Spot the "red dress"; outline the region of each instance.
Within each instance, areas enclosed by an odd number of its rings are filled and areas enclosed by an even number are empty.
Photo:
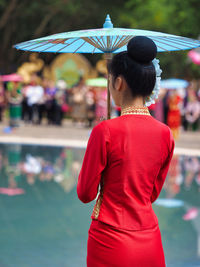
[[[89,202],[95,199],[97,195],[99,184],[101,184],[101,189],[92,214],[92,221],[89,231],[87,259],[87,266],[90,267],[159,267],[164,267],[165,263],[159,227],[157,218],[152,208],[152,203],[156,200],[159,195],[165,180],[174,149],[174,141],[169,127],[153,118],[149,115],[131,114],[104,121],[94,127],[90,136],[79,176],[77,188],[77,193],[80,200],[85,203]]]
[[[177,95],[172,95],[174,96],[170,96],[169,101],[169,109],[167,119],[167,125],[172,129],[178,129],[180,127],[181,123],[181,115],[180,111],[179,106],[178,106],[181,101],[181,97]]]

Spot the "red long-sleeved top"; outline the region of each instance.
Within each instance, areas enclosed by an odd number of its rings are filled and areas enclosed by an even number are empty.
[[[93,128],[87,146],[81,170],[79,175],[77,187],[77,193],[80,200],[85,203],[92,201],[97,195],[100,182],[102,177],[104,186],[102,192],[99,196],[101,199],[98,205],[98,216],[95,216],[95,209],[92,215],[92,219],[97,219],[103,222],[119,228],[130,230],[139,230],[151,228],[158,224],[157,218],[152,208],[152,203],[156,200],[159,195],[166,177],[174,148],[174,141],[169,127],[148,115],[134,114],[129,115],[125,115],[109,120],[104,121]]]

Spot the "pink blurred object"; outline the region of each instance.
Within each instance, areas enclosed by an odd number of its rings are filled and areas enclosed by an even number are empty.
[[[191,220],[196,218],[198,215],[198,209],[194,207],[192,208],[191,208],[183,215],[183,219],[187,221],[187,220]]]
[[[21,75],[14,73],[12,74],[6,75],[2,75],[1,77],[2,81],[6,82],[9,81],[15,82],[19,82],[23,81],[23,79]]]
[[[194,64],[200,65],[200,53],[196,52],[195,50],[191,50],[188,54],[188,56],[192,61]]]
[[[19,188],[8,188],[0,187],[0,194],[3,194],[11,196],[24,194],[25,192],[23,189]]]

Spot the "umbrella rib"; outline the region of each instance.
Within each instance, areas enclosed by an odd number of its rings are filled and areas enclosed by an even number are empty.
[[[178,40],[178,38],[171,39],[168,37],[164,37],[170,40],[170,42],[177,44],[180,44],[180,42],[184,42],[184,40]],[[188,42],[189,43],[184,44],[189,46],[190,45],[192,49],[193,45],[192,44]],[[162,37],[155,37],[157,38],[161,38],[162,40]],[[200,46],[200,43],[199,44]]]
[[[96,47],[93,42],[88,38],[90,37],[83,37],[82,39],[84,40],[93,46]]]
[[[45,45],[49,44],[49,42],[45,43],[44,45],[44,43],[39,45],[32,48],[30,49],[35,49],[39,47],[41,47]]]
[[[89,38],[94,42],[92,43],[96,44],[96,47],[103,48],[97,43],[99,42],[95,42],[97,41],[92,37]]]
[[[77,52],[86,42],[85,39],[82,44],[73,52],[73,54]]]
[[[115,47],[119,47],[118,46],[123,38],[124,36],[124,34],[121,38],[120,37],[118,41],[115,45]]]
[[[95,46],[94,49],[92,53],[93,55],[96,48]]]
[[[197,41],[193,39],[190,41],[189,42],[189,38],[187,41],[187,38],[183,37],[179,38],[176,38],[182,42],[189,43],[187,44],[192,44],[192,41],[194,45],[195,44],[200,45],[200,41]],[[175,39],[175,38],[174,37],[174,39]]]
[[[119,37],[119,36],[118,34],[112,46],[115,47],[115,45],[117,41],[117,40]]]
[[[46,49],[39,51],[42,52],[43,52],[50,48],[51,48],[63,42],[63,40],[59,41],[61,42],[55,43],[49,47],[45,48]],[[49,43],[50,43],[50,42],[49,41]]]
[[[169,52],[170,50],[164,48],[156,44],[156,46],[164,51]]]
[[[163,42],[159,40],[157,40],[159,42],[162,44],[173,47],[177,49],[181,50],[181,48],[167,43]],[[153,41],[155,38],[155,42],[156,40],[156,38],[158,37],[153,37]]]
[[[101,43],[100,39],[96,36],[97,39],[100,44],[101,44],[102,48],[104,48],[103,43]]]
[[[112,45],[113,37],[114,36],[111,36],[110,41],[110,48],[113,49]]]
[[[107,47],[106,48],[107,50],[110,49],[110,36],[107,36]]]
[[[43,46],[48,44],[51,43],[52,39],[46,41],[46,43],[43,43],[37,46],[32,48],[32,49],[35,49],[41,46]],[[42,52],[44,51],[50,47],[46,48],[43,50],[39,52]],[[58,43],[53,45],[53,46],[59,44]],[[24,47],[28,47],[29,45]],[[30,46],[33,45],[32,43]],[[23,49],[25,48],[23,47]],[[62,40],[63,43],[63,40]],[[60,43],[60,42],[59,42]],[[52,47],[52,46],[51,46]]]
[[[79,38],[72,41],[72,42],[66,45],[57,51],[55,52],[59,52],[67,47],[73,43],[79,40]]]
[[[200,43],[200,41],[198,40],[192,39],[193,38],[184,37],[180,36],[180,39],[184,39],[184,41],[188,40],[188,42],[191,42],[191,40],[194,42],[198,43],[199,45]],[[169,38],[173,38],[175,37],[171,37]]]
[[[36,43],[34,41],[23,42],[23,43],[20,43],[16,45],[19,45],[23,47],[23,46],[26,47],[30,45],[32,45]],[[25,45],[25,46],[24,45]]]
[[[97,44],[99,43],[95,43],[95,42],[91,37],[91,39],[88,37],[83,37],[82,39],[84,40],[93,46],[100,49],[102,48]]]
[[[22,49],[26,48],[35,44],[36,45],[34,41],[32,44],[28,44],[23,47],[20,48]],[[33,48],[34,49],[41,46],[48,44],[48,41],[47,41],[44,43],[40,44],[40,45]]]
[[[106,45],[104,41],[103,36],[99,37],[101,38],[104,45],[104,48],[106,48]]]
[[[200,42],[192,39],[190,40],[189,38],[183,37],[179,38],[171,37],[167,37],[165,38],[171,39],[175,41],[177,40],[183,42],[190,44],[192,43],[190,42],[197,42],[195,43],[200,44]]]
[[[129,40],[132,39],[132,36],[126,36],[122,42],[118,45],[118,48],[120,48],[128,43]]]

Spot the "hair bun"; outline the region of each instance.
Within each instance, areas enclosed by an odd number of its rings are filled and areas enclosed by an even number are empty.
[[[128,56],[132,58],[134,60],[141,63],[148,63],[153,60],[156,56],[157,52],[157,48],[155,44],[150,38],[143,36],[135,36],[137,37],[133,37],[128,43],[127,48]]]

